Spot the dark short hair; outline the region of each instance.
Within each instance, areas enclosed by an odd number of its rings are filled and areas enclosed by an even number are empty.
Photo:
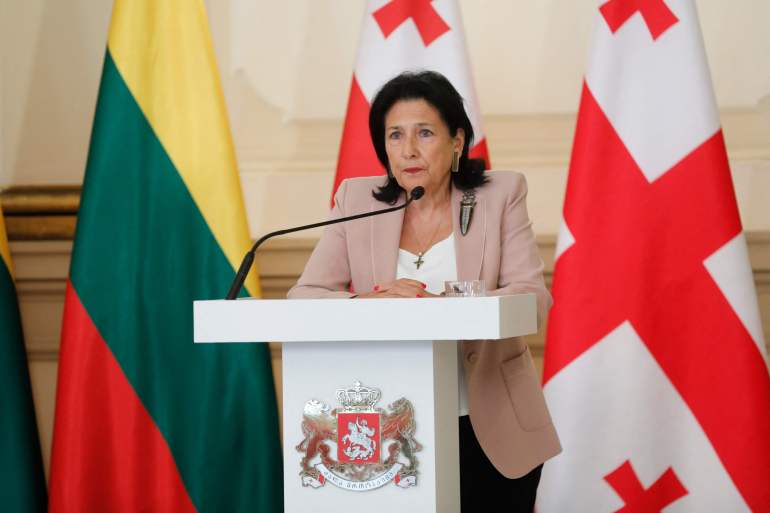
[[[388,170],[389,164],[385,146],[385,117],[394,104],[403,100],[424,100],[435,108],[446,125],[452,137],[456,136],[458,129],[464,130],[465,140],[459,162],[458,173],[452,173],[452,184],[460,190],[472,189],[486,183],[488,178],[483,172],[486,167],[484,159],[469,159],[469,151],[474,139],[473,127],[465,110],[461,96],[446,77],[434,71],[403,72],[387,82],[377,93],[370,108],[369,121],[370,136],[379,161]],[[377,200],[394,204],[403,190],[392,175],[388,173],[387,182],[373,191],[373,195]]]

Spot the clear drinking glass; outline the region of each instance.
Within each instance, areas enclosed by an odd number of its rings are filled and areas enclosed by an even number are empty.
[[[485,280],[461,280],[459,281],[445,281],[445,287],[444,296],[451,297],[477,297],[486,295]]]

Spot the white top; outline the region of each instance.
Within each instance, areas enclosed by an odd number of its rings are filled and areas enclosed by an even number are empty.
[[[438,294],[444,291],[444,282],[457,280],[456,257],[453,233],[447,238],[434,244],[422,257],[423,262],[418,270],[416,264],[418,256],[399,248],[396,277],[398,279],[404,278],[417,280],[427,285],[426,290],[431,293]],[[467,397],[460,348],[458,343],[458,383],[459,387],[458,406],[458,412],[459,416],[468,415]]]

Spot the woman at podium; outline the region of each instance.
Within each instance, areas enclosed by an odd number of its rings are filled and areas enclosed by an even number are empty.
[[[543,281],[543,263],[539,256],[526,207],[527,186],[524,176],[516,172],[484,171],[484,161],[468,157],[474,134],[460,95],[446,78],[435,72],[402,73],[385,84],[372,101],[369,120],[372,143],[387,175],[343,180],[335,196],[332,218],[381,209],[405,201],[406,193],[420,185],[425,191],[423,198],[396,212],[329,226],[315,248],[297,284],[289,292],[289,298],[409,298],[437,296],[444,290],[444,281],[483,280],[489,295],[534,292],[537,296],[539,320],[543,320],[552,301]],[[508,511],[532,512],[543,462],[561,452],[560,444],[547,409],[537,373],[528,348],[519,337],[500,341],[462,341],[458,352],[461,505],[463,511],[473,511],[491,499]]]

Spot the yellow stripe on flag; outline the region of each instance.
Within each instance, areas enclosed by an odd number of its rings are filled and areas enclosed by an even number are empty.
[[[10,251],[8,243],[7,234],[5,227],[3,212],[0,206],[0,257],[4,263],[10,275],[13,276],[13,270],[10,255]]]
[[[238,268],[242,257],[251,245],[232,140],[204,6],[201,0],[116,0],[109,35],[108,46],[114,61],[124,80],[180,175],[217,241],[234,269]],[[252,296],[259,295],[259,284],[254,270],[245,284]]]

